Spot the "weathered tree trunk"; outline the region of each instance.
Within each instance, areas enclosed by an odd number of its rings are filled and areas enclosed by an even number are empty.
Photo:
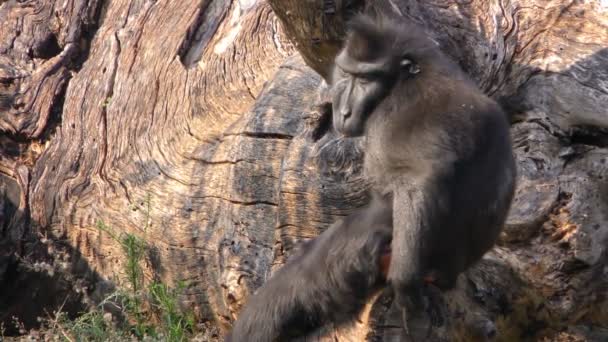
[[[202,319],[225,331],[247,298],[281,264],[297,241],[318,235],[326,226],[365,203],[367,185],[361,174],[360,140],[352,139],[336,144],[326,122],[311,108],[318,103],[322,77],[326,77],[344,32],[344,22],[367,5],[424,23],[442,45],[488,94],[504,102],[513,117],[513,136],[521,174],[516,198],[501,244],[461,279],[458,289],[445,296],[450,320],[432,334],[458,340],[485,337],[496,327],[498,336],[506,341],[547,337],[550,341],[567,334],[598,341],[608,335],[608,122],[608,8],[599,1],[551,0],[470,1],[440,0],[327,1],[317,0],[238,0],[169,1],[123,0],[24,1],[0,0],[0,291],[0,320],[6,321],[17,311],[14,300],[31,301],[35,291],[7,292],[28,279],[15,279],[13,269],[19,258],[44,259],[71,273],[96,275],[89,279],[121,281],[114,276],[123,260],[115,242],[95,227],[99,219],[116,231],[139,234],[153,246],[146,267],[148,277],[168,281],[187,280],[190,285],[185,299]],[[372,338],[390,340],[400,324],[385,295],[357,323],[330,333],[345,341]],[[39,304],[59,306],[62,299]],[[104,282],[97,281],[88,290],[99,289]],[[42,313],[42,307],[34,307],[28,314]]]

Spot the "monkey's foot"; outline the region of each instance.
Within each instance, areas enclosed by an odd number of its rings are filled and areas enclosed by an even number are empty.
[[[401,335],[401,341],[409,341],[413,342],[418,341],[425,341],[432,333],[432,325],[430,321],[430,317],[427,313],[426,306],[426,298],[422,297],[417,301],[421,302],[417,305],[410,303],[407,308],[402,308],[402,317],[403,327]]]
[[[443,326],[446,320],[445,317],[445,303],[443,299],[443,295],[441,291],[438,287],[431,283],[427,283],[424,289],[425,305],[425,310],[429,318],[430,322],[432,326]]]
[[[408,318],[407,309],[405,308],[404,307],[401,311],[402,320],[403,324],[403,328],[402,333],[404,336],[405,337],[410,338],[409,328],[407,322],[408,324]]]

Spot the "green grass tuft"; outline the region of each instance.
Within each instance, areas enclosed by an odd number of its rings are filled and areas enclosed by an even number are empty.
[[[82,314],[78,318],[71,320],[60,310],[54,314],[52,319],[48,319],[46,323],[57,341],[57,335],[62,340],[70,342],[83,341],[114,341],[137,340],[179,342],[191,340],[195,332],[195,321],[192,312],[182,309],[179,299],[186,287],[183,282],[179,282],[175,288],[159,282],[152,282],[146,286],[142,264],[145,260],[149,247],[144,238],[130,233],[116,233],[100,219],[97,223],[97,228],[108,235],[121,246],[121,250],[125,258],[123,267],[124,289],[117,290],[90,311]],[[145,222],[143,226],[144,234],[149,226],[150,210],[150,197],[148,196],[139,209],[145,210]],[[114,308],[113,312],[120,312],[116,317],[107,309]]]

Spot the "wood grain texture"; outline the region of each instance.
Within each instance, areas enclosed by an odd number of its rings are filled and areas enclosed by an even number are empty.
[[[608,10],[598,1],[542,0],[431,0],[333,1],[105,0],[18,1],[0,1],[0,244],[0,282],[7,277],[5,265],[13,255],[36,257],[41,246],[53,241],[70,251],[69,273],[96,275],[99,281],[88,288],[96,294],[108,280],[121,284],[118,268],[124,260],[116,243],[95,227],[99,219],[118,232],[129,232],[144,237],[152,247],[145,266],[146,278],[190,282],[184,301],[195,310],[199,319],[226,330],[248,297],[286,259],[297,242],[317,235],[333,222],[366,203],[368,186],[361,173],[362,145],[359,139],[343,139],[333,135],[319,105],[324,97],[322,77],[326,77],[351,15],[367,7],[422,22],[446,52],[453,56],[486,92],[502,102],[514,119],[512,131],[520,177],[514,206],[499,246],[460,280],[458,289],[444,296],[446,322],[433,330],[434,339],[482,340],[493,332],[504,341],[574,336],[593,340],[607,329],[608,248],[606,155],[608,146]],[[388,293],[380,295],[351,327],[327,328],[316,336],[321,340],[395,340],[400,324]],[[21,302],[33,302],[27,293]]]

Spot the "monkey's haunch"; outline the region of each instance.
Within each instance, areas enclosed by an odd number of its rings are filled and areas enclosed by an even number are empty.
[[[386,248],[381,255],[379,267],[383,278],[388,280],[388,276],[391,260],[391,252],[390,248]],[[438,278],[438,274],[434,271],[428,271],[422,279],[425,284],[436,285]]]
[[[343,324],[355,318],[370,298],[384,286],[390,262],[390,244],[392,233],[392,217],[390,201],[375,198],[370,205],[334,224],[316,238],[303,243],[283,267],[276,272],[248,301],[234,325],[231,335],[225,340],[235,342],[253,342],[286,341],[306,336],[328,323]]]

